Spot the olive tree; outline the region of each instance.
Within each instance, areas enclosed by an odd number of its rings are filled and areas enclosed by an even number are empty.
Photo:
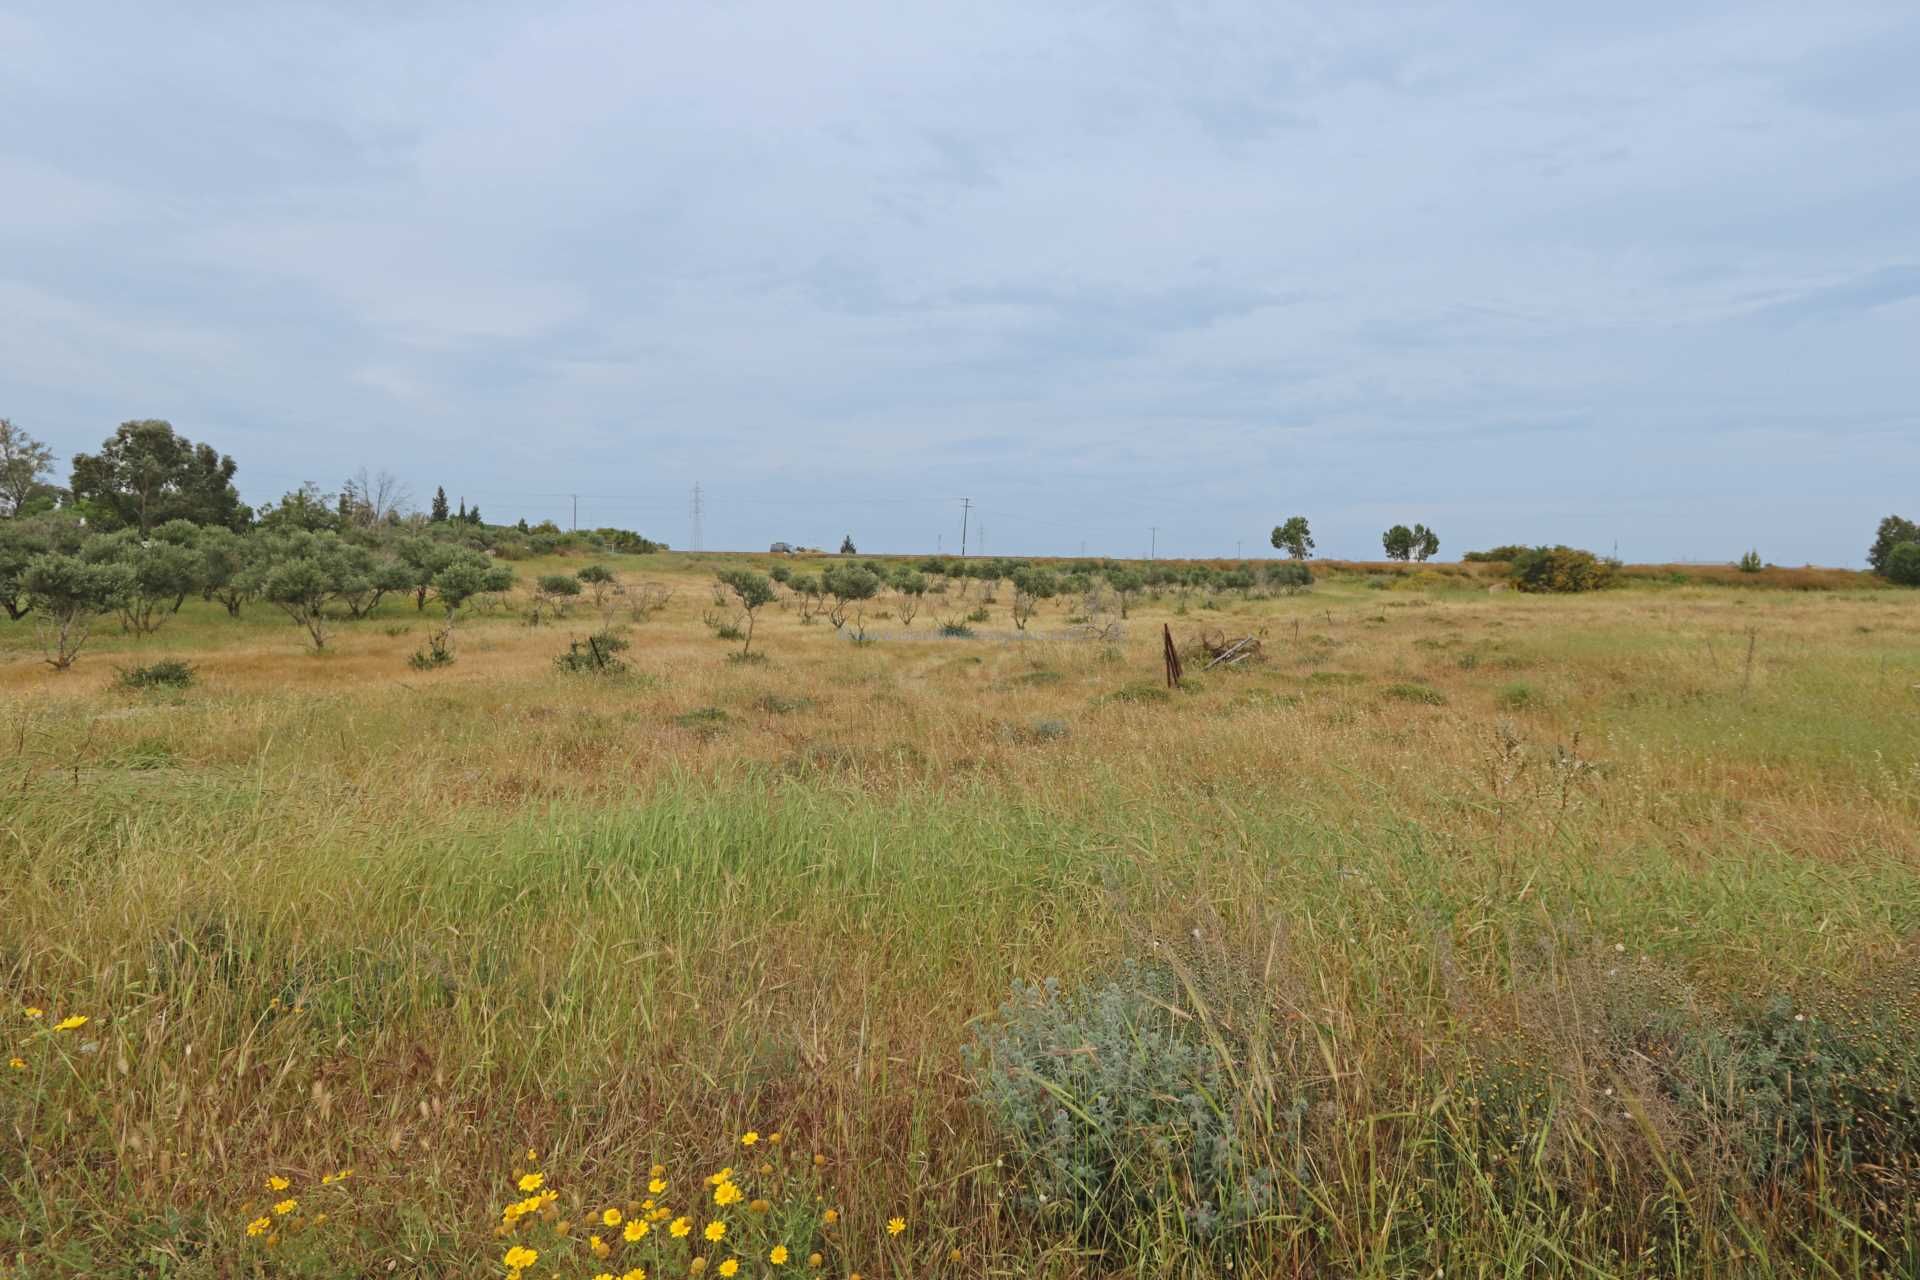
[[[857,606],[875,597],[881,586],[881,580],[877,575],[861,566],[832,566],[822,574],[822,586],[825,594],[834,601],[827,615],[837,631],[843,628],[848,618],[848,610]]]
[[[1123,566],[1117,566],[1108,570],[1105,576],[1109,584],[1120,599],[1121,607],[1120,615],[1123,620],[1128,617],[1130,604],[1146,586],[1145,577],[1139,570]]]
[[[898,597],[898,613],[904,626],[910,629],[912,621],[917,614],[929,589],[928,579],[923,572],[903,568],[894,578],[893,585]]]
[[[1315,546],[1307,518],[1299,515],[1290,517],[1282,524],[1273,529],[1270,542],[1276,549],[1284,550],[1291,559],[1302,560],[1309,558]]]
[[[746,569],[722,571],[717,575],[718,581],[729,589],[738,601],[746,619],[744,642],[741,654],[743,658],[749,654],[755,626],[757,610],[775,599],[774,585],[768,576]]]
[[[131,528],[89,539],[83,547],[82,557],[91,563],[120,565],[127,570],[127,589],[120,594],[117,604],[123,629],[137,635],[151,634],[163,623],[162,611],[177,608],[184,595],[199,589],[202,581],[201,559],[192,547],[158,537],[145,537],[137,530]]]
[[[46,661],[58,671],[70,669],[90,634],[94,618],[120,607],[133,586],[133,569],[124,563],[91,561],[64,553],[47,553],[35,557],[26,566],[19,579],[31,609],[36,610]]]
[[[1015,590],[1011,613],[1017,629],[1024,630],[1040,603],[1059,594],[1060,587],[1057,577],[1048,570],[1028,567],[1014,571],[1012,578]]]
[[[581,595],[583,586],[577,578],[564,574],[547,574],[537,578],[532,597],[532,608],[529,618],[531,625],[538,625],[544,612],[559,616],[564,614],[567,603]]]

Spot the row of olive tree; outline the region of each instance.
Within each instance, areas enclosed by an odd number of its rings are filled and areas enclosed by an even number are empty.
[[[116,614],[124,631],[140,635],[154,632],[193,595],[218,604],[235,617],[254,600],[275,606],[301,627],[316,650],[326,647],[333,617],[364,618],[390,595],[410,594],[419,610],[432,598],[443,606],[449,628],[463,604],[479,594],[504,591],[513,584],[513,570],[456,538],[396,529],[358,538],[331,530],[263,529],[245,533],[176,519],[157,526],[145,538],[134,528],[95,534],[70,513],[59,512],[0,521],[0,607],[15,620],[34,615],[40,624],[49,662],[58,669],[70,667],[99,617]]]

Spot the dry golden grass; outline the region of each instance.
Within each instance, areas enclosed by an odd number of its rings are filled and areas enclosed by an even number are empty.
[[[769,607],[745,666],[700,623],[714,567],[761,557],[620,559],[622,577],[674,582],[674,604],[628,631],[628,677],[559,675],[554,654],[601,624],[591,610],[533,629],[510,607],[463,622],[453,667],[410,670],[431,618],[393,601],[315,655],[264,605],[236,622],[196,604],[140,642],[106,634],[63,676],[37,663],[30,624],[0,625],[0,767],[6,981],[17,1002],[93,1019],[59,1041],[15,1019],[27,1067],[1,1083],[11,1142],[0,1243],[31,1274],[235,1275],[263,1259],[238,1210],[268,1173],[355,1168],[352,1200],[302,1274],[439,1274],[497,1264],[498,1186],[527,1145],[566,1186],[611,1185],[654,1160],[716,1169],[741,1128],[789,1129],[832,1154],[827,1190],[848,1213],[845,1267],[885,1273],[1181,1273],[1196,1264],[1176,1251],[1093,1257],[1031,1230],[1005,1203],[993,1139],[969,1104],[958,1052],[1016,975],[1077,979],[1189,935],[1260,978],[1357,1137],[1320,1152],[1321,1226],[1278,1232],[1262,1270],[1384,1275],[1503,1262],[1528,1271],[1643,1272],[1644,1218],[1519,1221],[1465,1191],[1432,1241],[1379,1192],[1420,1184],[1418,1152],[1363,1137],[1442,1095],[1456,1059],[1537,1029],[1582,1000],[1582,959],[1618,944],[1711,1002],[1837,990],[1910,970],[1920,914],[1920,594],[1661,586],[1563,600],[1488,593],[1477,577],[1414,572],[1384,591],[1342,572],[1297,598],[1168,597],[1137,607],[1116,644],[1068,637],[1066,601],[1016,636],[1002,598],[975,640],[938,639],[936,602],[905,632],[870,609],[867,646]],[[1184,644],[1202,629],[1264,633],[1264,661],[1162,688],[1161,624]],[[179,695],[120,691],[115,665],[189,657],[200,682]],[[1633,1134],[1595,1127],[1593,1166],[1658,1178]],[[1687,1265],[1738,1273],[1736,1236],[1702,1227]],[[906,1253],[883,1234],[895,1211],[915,1222]]]

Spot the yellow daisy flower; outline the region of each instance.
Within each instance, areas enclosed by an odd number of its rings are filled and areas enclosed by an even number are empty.
[[[514,1246],[507,1251],[503,1258],[504,1265],[510,1270],[521,1271],[534,1265],[539,1255],[535,1250],[521,1246]]]
[[[789,1259],[789,1252],[784,1243],[776,1246],[769,1252],[769,1261],[774,1265],[784,1265]]]
[[[85,1015],[72,1015],[57,1023],[54,1029],[61,1032],[73,1030],[85,1025],[90,1019]]]
[[[296,1198],[287,1198],[273,1205],[272,1210],[276,1216],[285,1216],[294,1212],[299,1206]]]
[[[267,1188],[273,1191],[285,1191],[290,1185],[289,1180],[282,1176],[272,1175],[266,1181]]]
[[[906,1230],[907,1224],[903,1217],[896,1216],[889,1219],[886,1229],[890,1236],[897,1236]]]
[[[601,1220],[604,1225],[611,1227],[620,1225],[623,1220],[623,1215],[621,1210],[615,1207],[608,1207],[601,1215]]]
[[[246,1234],[250,1237],[257,1237],[266,1233],[271,1228],[271,1219],[264,1216],[253,1219],[246,1225]]]
[[[759,1140],[759,1134],[755,1131],[750,1130],[741,1136],[740,1142],[743,1147],[750,1147],[756,1144]]]
[[[645,1237],[650,1229],[646,1222],[638,1220],[629,1220],[624,1228],[623,1235],[624,1240],[628,1242],[635,1242]]]
[[[685,1215],[674,1219],[670,1225],[670,1233],[675,1239],[682,1238],[688,1235],[691,1229],[691,1222]]]
[[[708,1223],[704,1230],[704,1236],[710,1242],[718,1242],[723,1239],[726,1233],[726,1224],[718,1220],[713,1220]]]
[[[720,1276],[729,1278],[735,1275],[739,1268],[739,1260],[730,1257],[718,1265],[718,1272]]]
[[[648,1184],[648,1192],[653,1195],[658,1195],[663,1193],[667,1190],[668,1184],[663,1178],[657,1176],[652,1178]]]
[[[544,1174],[537,1172],[531,1172],[521,1177],[517,1184],[521,1191],[530,1193],[539,1190],[544,1182]]]

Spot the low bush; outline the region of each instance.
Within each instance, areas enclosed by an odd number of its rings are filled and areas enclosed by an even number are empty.
[[[628,642],[618,636],[602,633],[571,642],[566,652],[555,657],[556,668],[562,673],[608,676],[623,674],[627,671],[627,664],[615,655],[628,647]]]
[[[1521,591],[1540,593],[1573,593],[1602,589],[1613,584],[1618,566],[1612,561],[1601,558],[1588,551],[1561,546],[1533,548],[1513,560],[1511,572],[1516,587]]]
[[[1202,1254],[1226,1255],[1278,1206],[1282,1177],[1244,1135],[1232,1060],[1197,1018],[1180,1009],[1180,985],[1171,973],[1130,966],[1117,978],[1070,995],[1055,981],[1015,985],[1011,997],[968,1052],[976,1100],[1015,1172],[1013,1203],[1041,1227],[1095,1248],[1173,1237]]]
[[[1445,705],[1448,700],[1444,692],[1425,685],[1408,682],[1399,682],[1386,686],[1381,692],[1382,696],[1394,700],[1425,705]]]
[[[132,691],[149,691],[157,689],[185,689],[197,682],[196,668],[189,662],[177,659],[164,659],[150,664],[118,669],[115,682],[120,688]]]

